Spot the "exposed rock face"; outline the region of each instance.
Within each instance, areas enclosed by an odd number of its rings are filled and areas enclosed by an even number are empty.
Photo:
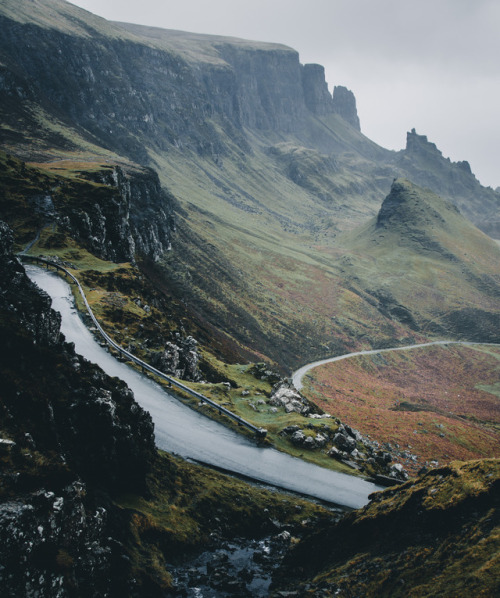
[[[345,120],[351,124],[355,129],[360,130],[360,121],[357,112],[355,96],[350,90],[343,86],[335,86],[333,93],[333,105],[334,111],[340,115]]]
[[[93,135],[106,147],[110,147],[142,164],[147,164],[149,160],[145,146],[152,146],[161,151],[174,147],[193,150],[200,155],[212,156],[216,160],[224,151],[220,135],[209,119],[215,118],[223,123],[223,127],[247,147],[241,132],[242,126],[254,129],[293,132],[302,126],[306,114],[326,114],[333,111],[333,100],[326,87],[323,67],[315,65],[300,66],[298,53],[290,48],[276,44],[242,44],[216,38],[207,43],[214,58],[203,62],[203,69],[193,67],[187,54],[165,50],[174,46],[169,32],[122,23],[118,26],[140,37],[107,37],[100,31],[91,32],[100,39],[99,44],[87,35],[68,36],[59,31],[16,22],[1,17],[4,34],[0,43],[0,52],[13,57],[16,63],[15,76],[8,68],[0,83],[0,93],[9,105],[27,97],[39,101],[50,111],[54,106],[69,119]],[[197,48],[202,42],[194,38],[193,42]],[[50,68],[46,58],[49,54],[51,58]],[[19,46],[19,38],[26,42]]]
[[[322,115],[330,113],[335,110],[335,105],[329,92],[325,78],[325,72],[323,66],[316,64],[307,64],[302,67],[302,81],[306,106],[313,114]]]
[[[108,510],[88,500],[85,484],[76,480],[55,491],[43,488],[24,496],[19,500],[11,500],[0,503],[0,526],[2,570],[0,574],[0,581],[4,595],[35,597],[68,596],[71,586],[79,591],[80,595],[97,596],[109,591],[110,576],[116,577],[116,583],[123,591],[125,586],[123,576],[127,568],[119,565],[119,560],[126,557],[118,542],[109,536],[114,533],[110,524]]]
[[[428,141],[427,136],[417,134],[414,128],[409,132],[407,133],[406,150],[409,154],[428,155],[426,156],[442,157],[442,153],[434,143]]]
[[[436,193],[451,199],[464,215],[483,231],[495,238],[500,238],[500,195],[491,188],[482,187],[472,172],[468,161],[451,162],[449,158],[443,157],[442,152],[424,135],[419,135],[414,128],[407,135],[406,149],[397,155],[397,166],[405,170],[405,176],[420,186],[432,189]],[[471,198],[475,198],[481,205],[480,210]]]
[[[105,375],[100,369],[75,354],[73,345],[65,344],[59,331],[60,318],[50,307],[50,299],[28,280],[21,265],[9,252],[11,234],[3,222],[0,226],[0,325],[2,394],[0,404],[2,423],[0,505],[0,584],[5,595],[46,597],[76,595],[95,596],[130,594],[133,585],[129,561],[122,540],[124,533],[119,513],[109,499],[115,492],[144,490],[146,477],[156,453],[151,418],[136,403],[130,390],[122,383]]]
[[[0,221],[0,310],[14,321],[18,321],[32,336],[35,343],[45,345],[54,345],[59,341],[60,333],[60,315],[50,309],[51,299],[41,291],[25,276],[23,268],[17,259],[12,254],[13,235],[11,230],[5,223]]]
[[[278,130],[288,132],[294,131],[306,110],[300,76],[300,65],[297,52],[284,47],[269,51],[256,51],[250,48],[242,48],[223,43],[219,48],[221,56],[232,68],[235,84],[233,102],[239,109],[232,113],[241,124],[250,128]]]
[[[306,416],[312,413],[319,414],[323,412],[316,406],[312,403],[299,392],[295,388],[291,382],[283,380],[275,384],[270,395],[269,404],[276,407],[283,407],[287,413],[295,412],[300,414]]]
[[[202,377],[201,373],[198,368],[199,356],[197,349],[197,342],[191,335],[175,343],[169,342],[165,343],[165,348],[163,352],[157,352],[152,355],[152,364],[158,369],[175,377],[191,381],[199,381]]]
[[[157,262],[162,254],[171,248],[171,235],[176,230],[172,203],[173,199],[161,186],[156,172],[151,169],[126,173],[120,167],[114,167],[111,173],[99,173],[96,180],[116,189],[118,193],[117,199],[113,204],[115,212],[106,218],[98,206],[93,214],[87,214],[82,218],[83,222],[97,221],[97,228],[103,232],[99,235],[86,234],[84,230],[80,236],[83,243],[87,239],[96,239],[97,246],[94,251],[106,258],[115,261],[125,260],[133,261],[136,252]]]
[[[54,238],[66,232],[91,252],[100,258],[117,262],[134,261],[137,255],[156,261],[171,248],[171,241],[175,228],[173,209],[174,198],[161,187],[157,173],[149,168],[125,170],[117,166],[104,165],[98,169],[91,169],[80,172],[78,177],[51,175],[46,171],[30,166],[10,156],[3,156],[0,168],[5,168],[6,172],[0,183],[0,190],[4,197],[0,201],[5,217],[17,224],[19,219],[24,217],[27,223],[24,228],[40,228],[51,225],[58,225],[58,232],[54,231]]]

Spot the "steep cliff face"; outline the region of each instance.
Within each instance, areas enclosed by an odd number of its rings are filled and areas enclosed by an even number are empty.
[[[291,133],[305,126],[304,120],[308,114],[331,114],[333,102],[324,78],[324,69],[318,65],[300,66],[298,53],[288,47],[271,44],[244,44],[216,38],[209,43],[212,59],[205,61],[201,56],[194,65],[191,56],[177,50],[167,31],[157,35],[157,30],[123,24],[121,36],[87,27],[94,35],[72,35],[55,28],[40,27],[38,23],[15,22],[1,15],[2,37],[0,47],[5,73],[0,82],[0,90],[4,102],[13,108],[16,100],[36,102],[50,113],[55,113],[85,137],[142,163],[148,163],[147,146],[163,151],[171,146],[189,148],[202,155],[218,155],[223,153],[224,140],[209,119],[222,119],[222,127],[233,136],[243,126],[259,130],[269,130]],[[205,42],[193,38],[194,49]],[[47,11],[53,3],[47,2]]]
[[[97,256],[115,262],[134,261],[136,256],[141,256],[157,261],[162,254],[170,249],[171,239],[175,229],[173,210],[174,198],[161,187],[157,174],[151,169],[128,169],[96,163],[56,163],[43,169],[28,165],[0,152],[0,187],[2,194],[0,205],[3,217],[20,231],[17,236],[16,242],[31,241],[38,230],[45,226],[57,226],[59,231],[51,241],[55,246],[63,242],[57,235],[69,235]]]
[[[342,86],[335,86],[333,94],[333,103],[334,111],[337,113],[354,127],[358,130],[360,130],[360,121],[357,112],[355,95],[349,90]]]
[[[41,292],[25,277],[24,270],[18,261],[12,254],[13,235],[11,230],[5,222],[0,222],[0,258],[2,265],[0,272],[0,307],[4,318],[10,318],[14,321],[18,321],[28,333],[32,335],[34,343],[51,346],[58,343],[60,335],[60,315],[50,309],[51,302],[48,296]]]
[[[306,107],[314,114],[319,115],[325,115],[334,111],[334,104],[326,83],[324,67],[316,64],[305,64],[302,68],[302,82]]]
[[[141,409],[123,383],[110,379],[98,368],[75,354],[73,346],[65,343],[59,332],[60,318],[50,307],[50,299],[29,281],[18,261],[11,254],[12,236],[5,224],[0,223],[0,339],[2,350],[0,365],[2,381],[0,447],[1,476],[0,505],[0,582],[5,595],[30,596],[104,595],[110,592],[129,596],[132,585],[130,565],[122,540],[124,536],[120,514],[109,497],[118,491],[142,491],[155,454],[153,428],[150,416]]]
[[[105,185],[115,192],[116,198],[112,205],[115,210],[106,216],[98,204],[93,212],[86,212],[80,215],[79,224],[70,232],[84,244],[89,239],[96,239],[96,254],[112,261],[134,261],[136,253],[157,262],[165,251],[170,250],[172,235],[175,231],[175,220],[173,210],[174,198],[161,187],[157,173],[150,168],[125,172],[121,167],[114,167],[112,171],[103,170],[95,174],[85,172],[85,176]],[[96,235],[80,229],[88,222],[92,222],[96,229]],[[75,211],[72,218],[76,217]]]

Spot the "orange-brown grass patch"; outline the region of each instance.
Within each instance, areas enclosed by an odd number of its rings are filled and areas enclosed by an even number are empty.
[[[500,350],[492,348],[455,347],[431,347],[404,352],[389,353],[352,358],[318,367],[308,375],[305,393],[325,410],[374,440],[384,443],[398,444],[402,450],[408,450],[419,457],[420,465],[414,466],[416,470],[424,461],[437,460],[442,463],[455,459],[466,460],[484,457],[500,457],[500,397],[492,391],[484,390],[498,388],[500,381]]]

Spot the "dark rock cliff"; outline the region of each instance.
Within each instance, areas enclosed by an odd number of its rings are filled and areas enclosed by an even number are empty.
[[[337,113],[354,127],[358,130],[360,130],[360,121],[357,112],[355,95],[350,90],[342,86],[335,86],[333,94],[333,103],[334,111]]]
[[[174,198],[161,187],[157,173],[153,170],[148,168],[127,173],[119,167],[115,167],[110,171],[100,171],[93,177],[89,172],[84,175],[109,187],[115,196],[115,200],[111,204],[113,209],[106,215],[97,203],[94,211],[80,213],[78,218],[76,211],[72,211],[73,228],[70,232],[84,244],[90,240],[95,242],[94,252],[104,258],[114,261],[133,261],[136,253],[157,262],[163,253],[171,248],[171,238],[175,228],[173,209]]]
[[[204,64],[202,69],[189,63],[183,56],[152,42],[148,28],[123,27],[146,37],[106,37],[95,31],[93,36],[69,35],[55,29],[42,28],[30,23],[20,24],[0,15],[0,26],[3,32],[0,47],[4,73],[0,80],[0,93],[3,102],[15,111],[16,100],[37,102],[45,109],[73,126],[83,137],[146,165],[150,161],[145,146],[164,151],[172,146],[193,150],[200,154],[217,156],[225,151],[220,134],[210,121],[215,118],[232,137],[241,135],[241,127],[290,133],[302,128],[307,114],[321,115],[333,112],[333,101],[325,83],[323,66],[315,65],[300,66],[298,52],[284,46],[250,47],[225,42],[213,43],[218,60]],[[353,119],[351,102],[350,111],[338,110],[350,123]]]
[[[329,92],[325,78],[325,72],[323,66],[315,64],[307,64],[302,67],[302,81],[304,93],[304,97],[307,108],[314,114],[323,115],[333,112],[335,108],[332,97]]]
[[[20,321],[27,333],[31,335],[35,344],[54,345],[59,341],[60,331],[60,315],[50,309],[51,301],[47,295],[38,291],[34,285],[25,277],[24,270],[18,261],[11,253],[13,240],[12,230],[4,223],[0,221],[0,258],[2,265],[0,272],[0,308],[4,317],[13,321]],[[4,345],[3,350],[7,349]]]
[[[50,225],[57,225],[60,233],[69,235],[98,257],[115,262],[134,261],[139,255],[156,262],[163,253],[170,249],[172,236],[175,230],[175,220],[173,210],[174,198],[162,188],[157,173],[150,168],[125,170],[117,166],[102,165],[96,169],[94,164],[81,163],[81,171],[68,171],[66,175],[53,175],[47,171],[33,167],[0,152],[0,211],[10,225],[22,223],[21,229],[31,232],[31,239],[38,228]],[[56,233],[50,243],[58,243]],[[58,172],[64,172],[63,166]]]
[[[50,307],[50,299],[30,282],[16,258],[10,253],[11,235],[3,222],[0,227],[0,339],[2,350],[0,373],[2,381],[0,451],[1,473],[0,498],[0,584],[6,596],[76,596],[131,595],[133,585],[129,561],[122,541],[125,533],[120,513],[111,503],[111,496],[120,491],[142,491],[155,454],[153,427],[150,416],[141,409],[126,386],[75,354],[73,346],[65,343],[59,332],[59,317]]]

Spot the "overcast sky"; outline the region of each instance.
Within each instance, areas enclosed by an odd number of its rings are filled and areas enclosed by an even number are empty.
[[[414,127],[437,145],[444,155],[455,161],[467,159],[480,182],[495,188],[500,185],[500,0],[251,0],[143,0],[132,2],[121,0],[74,0],[72,3],[108,19],[203,33],[225,35],[286,44],[299,51],[301,63],[315,62],[324,65],[330,90],[336,85],[344,85],[355,93],[363,133],[382,146],[396,150],[404,147],[407,131]]]

